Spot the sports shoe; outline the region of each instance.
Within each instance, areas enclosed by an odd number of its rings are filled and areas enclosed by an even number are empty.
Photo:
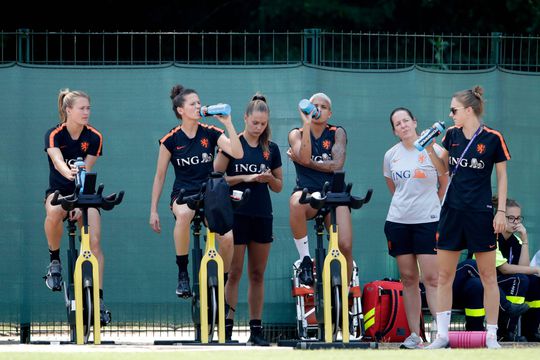
[[[62,291],[62,274],[61,276],[62,266],[58,260],[52,260],[48,267],[48,273],[43,277],[45,280],[46,286],[53,291]]]
[[[110,323],[112,319],[112,315],[109,309],[107,308],[102,299],[100,301],[100,320],[101,326],[105,326],[109,324]]]
[[[436,338],[428,347],[427,345],[424,349],[432,350],[435,349],[441,349],[448,348],[449,346],[449,339],[444,337],[440,337],[438,334]]]
[[[270,344],[263,336],[262,332],[262,328],[259,328],[258,331],[252,331],[248,340],[248,344],[250,344],[253,346],[270,346]]]
[[[191,291],[190,286],[189,274],[186,272],[180,272],[178,276],[178,284],[176,290],[176,295],[181,298],[190,298],[192,295]]]
[[[505,311],[510,318],[516,318],[520,316],[529,310],[529,305],[525,303],[519,304],[510,303],[510,305]]]
[[[310,257],[309,256],[305,256],[302,261],[300,265],[300,270],[299,277],[300,283],[309,286],[313,285],[314,280],[313,277],[313,263]]]
[[[425,346],[423,346],[423,341],[416,333],[412,332],[410,336],[408,336],[400,346],[401,349],[421,349]]]
[[[489,349],[497,349],[501,348],[501,346],[497,341],[497,337],[495,334],[491,334],[489,332],[486,336],[486,347]]]

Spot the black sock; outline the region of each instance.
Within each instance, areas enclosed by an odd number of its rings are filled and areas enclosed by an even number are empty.
[[[259,319],[253,319],[249,321],[250,330],[253,332],[254,330],[260,332],[260,331],[262,327],[262,321]]]
[[[103,299],[103,291],[101,288],[99,291],[99,297],[102,301]]]
[[[224,275],[224,286],[225,286],[228,280],[228,272],[225,272]]]
[[[178,267],[179,273],[182,272],[187,272],[187,268],[189,261],[189,255],[187,254],[185,255],[177,255],[176,258],[176,263]]]
[[[50,250],[49,248],[50,261],[56,260],[60,262],[60,248],[56,250]]]

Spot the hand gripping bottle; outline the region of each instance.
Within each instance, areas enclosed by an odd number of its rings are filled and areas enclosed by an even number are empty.
[[[203,117],[215,115],[230,115],[231,111],[231,107],[229,104],[225,104],[219,103],[219,104],[207,106],[202,106],[200,110],[200,115]]]
[[[436,137],[442,132],[445,130],[445,123],[441,121],[439,122],[435,122],[432,127],[423,132],[423,134],[414,142],[414,146],[420,151],[423,151],[425,147],[432,139]]]
[[[319,119],[321,114],[320,110],[313,105],[310,101],[306,99],[302,99],[299,103],[298,105],[301,111],[306,114],[309,115],[315,108],[315,111],[312,116],[312,118]]]
[[[75,178],[75,184],[81,186],[80,189],[80,193],[84,192],[83,191],[84,184],[86,172],[86,167],[85,162],[84,162],[82,157],[78,157],[74,163],[74,166],[78,168],[78,172]]]

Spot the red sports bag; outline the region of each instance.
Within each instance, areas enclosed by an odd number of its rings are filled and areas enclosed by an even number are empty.
[[[362,300],[362,307],[364,315],[365,336],[371,340],[387,342],[403,342],[411,333],[409,329],[403,302],[403,286],[401,282],[392,280],[382,280],[369,283],[364,286]],[[423,334],[418,335],[423,337]]]

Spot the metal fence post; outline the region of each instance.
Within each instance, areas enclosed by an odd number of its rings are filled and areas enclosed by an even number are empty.
[[[303,53],[304,55],[303,62],[318,65],[320,64],[320,35],[321,29],[314,28],[312,29],[304,29],[304,37],[303,46],[304,50]]]
[[[17,36],[18,46],[17,48],[18,52],[17,57],[17,61],[21,63],[29,63],[30,47],[30,41],[29,39],[30,29],[25,28],[17,29]]]
[[[500,45],[502,37],[502,33],[500,32],[492,32],[491,35],[491,45],[490,60],[490,64],[494,66],[498,66],[500,64],[501,54],[501,49]]]

